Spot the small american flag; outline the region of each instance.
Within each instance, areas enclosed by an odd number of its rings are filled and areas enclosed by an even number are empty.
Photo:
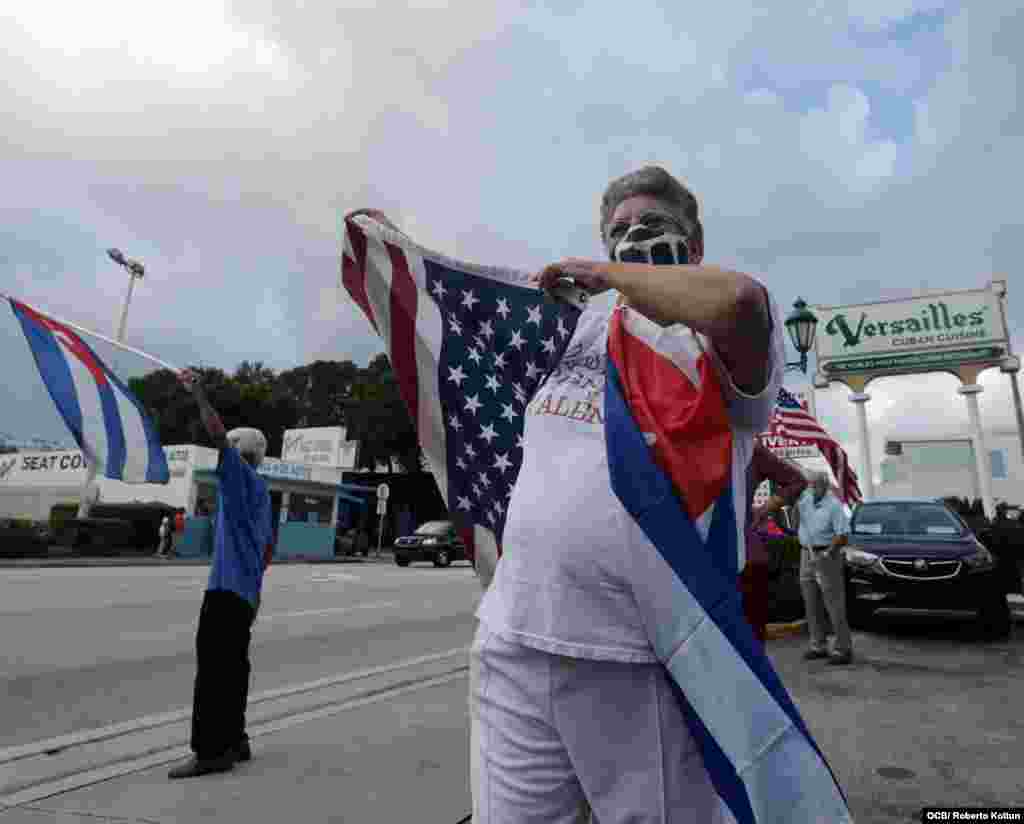
[[[521,465],[525,407],[544,378],[557,366],[576,326],[581,311],[568,305],[547,300],[541,290],[527,285],[528,273],[463,263],[419,248],[407,238],[365,217],[346,218],[342,284],[383,339],[404,400],[413,416],[419,441],[450,514],[457,522],[471,558],[479,552],[499,557],[508,504]]]
[[[845,503],[852,504],[863,500],[857,475],[850,465],[846,452],[827,432],[802,404],[790,393],[784,387],[780,387],[768,434],[792,439],[807,444],[817,446],[828,463],[839,485],[840,496]]]

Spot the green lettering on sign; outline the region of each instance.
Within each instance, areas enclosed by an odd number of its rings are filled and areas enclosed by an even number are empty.
[[[933,367],[947,367],[965,363],[985,362],[1000,359],[1004,354],[1002,347],[979,347],[973,349],[930,352],[899,355],[872,356],[825,363],[823,369],[828,373],[850,373]]]

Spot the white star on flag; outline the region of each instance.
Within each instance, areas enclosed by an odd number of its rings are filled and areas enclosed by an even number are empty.
[[[460,455],[459,457],[456,458],[456,463],[459,469],[465,470],[468,467]]]
[[[518,417],[511,404],[503,404],[503,411],[501,417],[506,419],[510,422],[516,417]]]
[[[525,345],[526,341],[520,334],[519,330],[515,330],[509,342],[509,346],[519,350]]]
[[[470,348],[468,351],[468,356],[474,363],[479,364],[482,358],[481,354],[474,348]]]
[[[489,320],[485,320],[479,324],[479,331],[488,341],[494,334],[493,323]]]
[[[481,428],[481,433],[478,437],[487,441],[488,445],[490,445],[492,440],[498,436],[494,428],[493,424],[488,424]]]
[[[466,405],[465,409],[474,413],[475,415],[477,411],[483,404],[479,400],[479,394],[475,394],[466,399]]]
[[[508,453],[501,453],[496,455],[495,460],[494,467],[504,472],[512,466],[511,462],[508,458]]]
[[[447,291],[441,281],[437,280],[435,283],[434,293],[439,299],[443,299]]]
[[[455,317],[451,316],[449,319],[450,326],[450,330],[456,334],[461,335],[462,333],[462,329],[461,325]]]
[[[496,393],[501,385],[496,375],[489,375],[486,380],[486,388],[490,389]]]
[[[480,498],[482,493],[479,487],[474,483],[471,488],[473,493],[475,497]]]
[[[481,472],[478,476],[481,482],[485,488],[490,486],[490,482],[485,472]]]
[[[542,344],[544,351],[552,355],[556,350],[555,342],[553,337],[542,340]]]
[[[528,379],[534,379],[541,370],[531,361],[526,363],[526,371]]]
[[[474,304],[480,301],[475,296],[472,290],[463,290],[463,298],[461,305],[468,309],[472,310]]]
[[[467,443],[465,446],[465,452],[471,459],[476,457],[477,452],[473,449],[472,445]]]
[[[462,425],[457,416],[453,414],[449,419],[449,425],[456,431],[461,431]]]
[[[528,316],[527,323],[535,323],[539,328],[541,321],[541,306],[536,306],[528,309]]]
[[[568,335],[568,331],[564,325],[563,320],[560,316],[558,319],[556,330],[560,337],[564,339]]]
[[[503,353],[497,353],[494,358],[494,363],[495,367],[500,369],[505,367],[506,365],[505,357]]]
[[[496,314],[502,315],[501,316],[504,321],[510,312],[506,298],[500,298],[497,302]]]
[[[464,496],[458,496],[458,506],[460,509],[469,510],[471,507],[471,502],[469,498]]]
[[[468,377],[462,369],[461,365],[454,368],[449,367],[450,374],[448,380],[457,384],[457,386],[461,386],[461,382],[467,379]]]

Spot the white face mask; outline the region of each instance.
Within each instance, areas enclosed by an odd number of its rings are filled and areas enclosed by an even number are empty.
[[[672,265],[685,264],[689,262],[688,236],[671,231],[666,231],[661,227],[651,228],[642,224],[631,226],[622,239],[616,245],[612,254],[612,260],[619,262],[631,262],[658,265]]]

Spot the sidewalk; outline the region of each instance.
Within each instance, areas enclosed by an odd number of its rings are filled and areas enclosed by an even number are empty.
[[[314,824],[319,822],[455,824],[471,813],[468,754],[468,682],[464,676],[447,683],[416,690],[409,694],[323,718],[263,733],[251,726],[253,761],[238,765],[230,773],[177,781],[166,778],[174,760],[83,788],[0,811],[0,824],[122,824],[129,822],[252,824],[256,822],[284,822],[288,824]],[[185,758],[188,751],[180,747],[178,755]]]
[[[1024,723],[1019,712],[1019,685],[1024,674],[1024,631],[1008,642],[989,644],[967,642],[957,625],[904,617],[884,623],[877,634],[855,633],[855,663],[845,668],[801,660],[806,640],[797,637],[771,643],[769,650],[773,661],[844,788],[857,824],[894,824],[918,820],[922,806],[1011,806],[1024,804],[1020,765],[1024,760]],[[411,685],[404,694],[368,698],[363,704],[320,716],[313,713],[269,725],[252,724],[254,759],[228,774],[178,782],[167,781],[167,751],[159,764],[138,763],[134,772],[0,811],[0,824],[191,824],[204,821],[244,824],[256,822],[376,824],[457,824],[469,814],[467,678],[460,672],[443,684]]]

